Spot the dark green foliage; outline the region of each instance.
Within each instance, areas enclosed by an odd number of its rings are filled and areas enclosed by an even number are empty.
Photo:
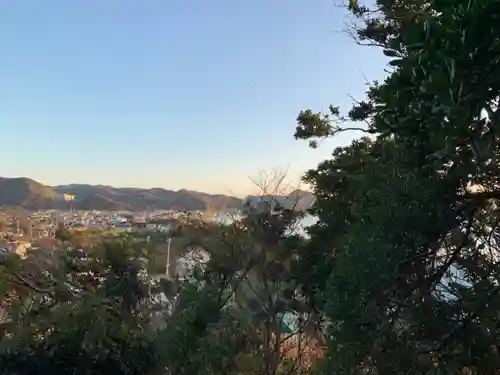
[[[375,10],[351,0],[348,7],[359,22],[353,33],[359,43],[380,46],[393,68],[384,83],[373,82],[364,102],[358,103],[343,118],[335,107],[326,116],[307,109],[299,115],[296,137],[306,139],[327,137],[342,131],[355,129],[377,135],[371,139],[363,138],[335,150],[332,157],[307,174],[306,181],[314,186],[316,202],[313,212],[320,220],[310,231],[311,241],[301,255],[303,288],[309,295],[313,306],[323,312],[331,323],[326,373],[346,374],[357,373],[399,374],[403,373],[478,374],[496,373],[500,367],[500,359],[496,347],[500,336],[498,310],[499,305],[498,224],[499,173],[497,164],[499,149],[498,127],[500,84],[500,2],[495,0],[449,1],[376,1]],[[345,122],[362,121],[358,129]]]
[[[69,241],[71,238],[71,234],[69,230],[63,225],[59,225],[57,229],[56,228],[55,237],[56,239],[64,242]]]
[[[305,334],[307,325],[299,321],[297,332],[283,332],[281,317],[285,312],[294,312],[313,321],[308,309],[299,299],[291,271],[295,252],[304,242],[299,237],[287,236],[287,230],[301,215],[290,210],[278,209],[274,213],[261,212],[227,226],[194,220],[183,225],[183,242],[188,252],[200,246],[211,255],[209,262],[197,268],[185,280],[161,278],[154,283],[148,272],[152,269],[150,260],[154,258],[149,249],[157,244],[157,239],[146,240],[137,235],[105,236],[91,246],[81,249],[71,236],[65,243],[67,249],[30,251],[25,259],[7,255],[1,257],[0,274],[2,321],[2,336],[0,340],[0,374],[14,375],[49,373],[60,374],[204,374],[208,375],[275,374],[287,364],[290,375],[305,368],[297,359],[285,359],[284,335]]]
[[[4,282],[3,298],[10,300],[2,326],[3,334],[0,344],[0,359],[2,374],[38,374],[42,373],[65,374],[101,374],[105,373],[128,374],[142,374],[152,370],[157,364],[153,337],[147,328],[148,314],[146,303],[149,299],[150,285],[142,275],[147,254],[131,241],[105,241],[102,245],[88,252],[80,250],[61,251],[54,258],[51,266],[45,265],[43,273],[35,275],[29,269],[31,260],[18,261],[19,265],[5,263],[2,273],[9,277]]]
[[[160,334],[161,352],[166,354],[164,360],[165,366],[174,374],[275,374],[286,362],[282,342],[286,334],[281,329],[281,314],[287,311],[298,311],[310,321],[314,319],[297,299],[297,290],[291,272],[294,252],[301,244],[300,238],[286,236],[287,229],[301,215],[290,210],[278,209],[273,215],[269,211],[255,213],[229,226],[211,225],[189,230],[197,244],[209,252],[212,256],[203,273],[181,286],[178,303],[174,313],[168,320],[168,328]],[[296,359],[292,359],[288,374],[296,374],[304,367]],[[298,334],[305,333],[305,324],[299,322]]]

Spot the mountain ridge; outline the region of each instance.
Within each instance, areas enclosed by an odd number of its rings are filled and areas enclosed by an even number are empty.
[[[50,186],[26,177],[16,177],[12,178],[0,177],[0,206],[18,206],[27,209],[68,209],[70,206],[74,209],[120,210],[139,211],[153,209],[167,209],[195,211],[234,209],[241,209],[246,199],[222,194],[212,194],[184,189],[172,190],[156,187],[151,188],[115,187],[107,185],[73,184]],[[74,200],[67,202],[64,195],[69,196],[74,195]],[[311,194],[307,192],[300,192],[304,194]]]

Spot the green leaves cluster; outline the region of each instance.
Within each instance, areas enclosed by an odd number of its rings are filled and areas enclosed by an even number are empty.
[[[371,84],[364,101],[356,104],[344,118],[337,109],[326,115],[304,110],[299,116],[296,138],[313,139],[334,135],[340,131],[358,129],[352,123],[361,122],[360,129],[375,136],[357,139],[349,146],[336,148],[331,159],[323,162],[304,178],[313,185],[317,199],[313,212],[319,219],[318,224],[310,229],[310,244],[301,256],[303,287],[310,297],[312,305],[326,315],[330,325],[327,370],[336,373],[450,373],[496,373],[500,367],[500,358],[496,349],[500,332],[498,328],[498,224],[499,173],[497,163],[499,152],[498,124],[500,87],[500,50],[499,1],[493,0],[451,1],[377,1],[373,9],[356,1],[349,1],[349,9],[358,22],[352,31],[358,43],[378,46],[391,61],[392,70],[384,82]]]
[[[2,297],[4,313],[2,321],[2,336],[0,340],[0,354],[1,372],[7,374],[55,373],[60,374],[99,374],[110,372],[121,374],[141,374],[152,370],[156,365],[156,353],[152,333],[147,326],[149,319],[148,304],[152,287],[144,276],[144,263],[149,255],[132,241],[105,240],[101,246],[88,251],[78,250],[62,250],[48,254],[34,252],[25,259],[10,259],[2,268]]]

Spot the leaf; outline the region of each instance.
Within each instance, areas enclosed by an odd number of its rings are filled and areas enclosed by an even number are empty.
[[[389,63],[390,67],[391,66],[399,67],[403,65],[404,61],[403,59],[394,59],[396,60],[391,60]]]
[[[393,50],[385,49],[383,52],[385,56],[392,57],[394,57],[399,56],[398,52]]]

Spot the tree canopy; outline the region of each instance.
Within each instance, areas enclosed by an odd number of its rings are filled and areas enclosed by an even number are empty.
[[[29,251],[24,259],[14,254],[2,254],[0,267],[1,323],[0,353],[1,373],[12,375],[47,373],[68,374],[102,374],[111,372],[119,374],[239,374],[244,373],[273,374],[286,368],[289,374],[297,374],[313,362],[305,353],[314,338],[314,317],[298,297],[292,275],[295,248],[302,244],[299,238],[287,235],[287,229],[301,217],[300,213],[285,209],[271,212],[260,212],[228,225],[195,220],[183,229],[185,252],[192,252],[201,247],[210,255],[209,263],[181,279],[150,272],[157,268],[156,242],[132,235],[105,235],[86,247],[76,236],[68,234],[59,249],[41,249]]]
[[[357,43],[378,46],[389,59],[390,72],[384,81],[371,83],[365,99],[355,103],[345,116],[333,105],[326,115],[307,110],[299,113],[296,138],[315,140],[349,130],[360,130],[368,135],[334,151],[332,157],[307,174],[306,181],[314,186],[316,201],[314,212],[320,219],[310,231],[311,241],[303,259],[310,272],[303,272],[303,283],[314,304],[323,310],[330,321],[327,369],[340,373],[366,372],[373,373],[496,373],[500,367],[498,351],[498,251],[496,239],[498,235],[498,124],[500,28],[497,22],[500,10],[498,1],[394,1],[377,1],[373,9],[351,0],[348,7],[356,22],[352,31]]]
[[[2,272],[2,336],[0,340],[0,352],[1,374],[31,374],[46,373],[69,374],[100,374],[108,372],[123,374],[141,374],[151,370],[156,363],[151,332],[147,328],[149,306],[148,301],[152,288],[142,274],[147,253],[132,242],[111,240],[103,242],[102,246],[88,251],[77,249],[50,251],[37,250],[23,260],[14,255],[5,260]]]

